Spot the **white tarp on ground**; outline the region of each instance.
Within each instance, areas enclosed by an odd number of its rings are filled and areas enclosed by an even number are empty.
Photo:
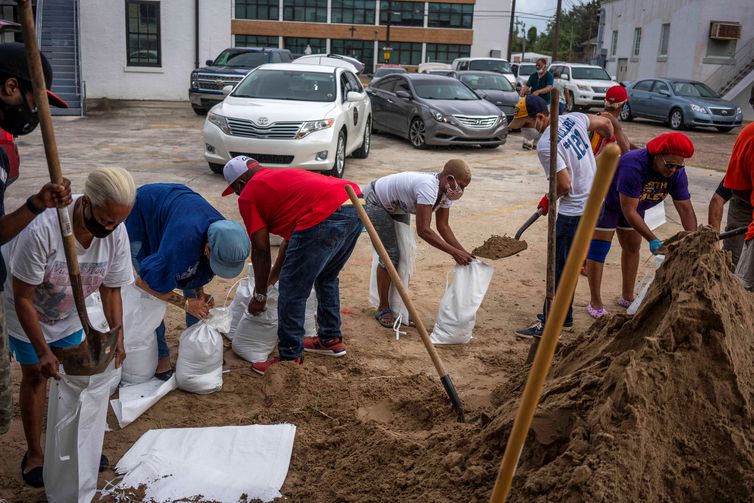
[[[259,499],[269,502],[281,495],[279,491],[287,476],[296,428],[290,424],[149,430],[131,448],[116,465],[116,472],[123,477],[114,488],[102,492],[118,494],[119,490],[145,486],[145,500],[158,502],[179,500],[201,495],[203,500],[236,503],[244,494],[248,500]]]
[[[150,408],[171,391],[177,389],[177,382],[174,374],[169,380],[163,381],[155,377],[146,382],[138,384],[126,385],[119,388],[119,398],[110,402],[120,427],[124,428]]]

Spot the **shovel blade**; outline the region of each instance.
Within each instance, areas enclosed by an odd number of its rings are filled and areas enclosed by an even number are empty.
[[[95,375],[104,372],[114,357],[117,344],[122,328],[119,326],[106,333],[100,332],[91,327],[85,328],[86,338],[77,346],[65,348],[53,348],[53,352],[62,364],[66,374],[70,375],[85,376]]]

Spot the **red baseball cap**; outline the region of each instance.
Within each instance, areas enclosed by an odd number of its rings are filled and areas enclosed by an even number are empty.
[[[615,85],[608,89],[605,97],[605,101],[610,104],[615,104],[622,103],[628,100],[627,90],[622,85]]]
[[[646,145],[648,152],[652,155],[664,154],[677,155],[686,159],[692,157],[694,152],[694,146],[691,140],[682,133],[675,132],[671,133],[666,133],[652,139]]]

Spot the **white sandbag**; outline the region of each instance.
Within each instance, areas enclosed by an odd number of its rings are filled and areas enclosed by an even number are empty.
[[[664,261],[665,257],[664,255],[656,255],[654,262],[655,267],[644,274],[639,284],[639,293],[635,298],[631,305],[627,309],[627,314],[634,315],[640,307],[654,279],[656,271]]]
[[[267,291],[266,311],[256,316],[252,315],[246,310],[236,328],[236,332],[232,341],[232,350],[240,357],[252,363],[266,361],[275,348],[278,340],[277,334],[278,320],[277,311],[278,291],[276,286],[270,286]],[[249,285],[253,290],[253,282]]]
[[[155,377],[144,383],[127,385],[120,387],[118,399],[109,401],[121,429],[125,427],[139,417],[150,408],[171,391],[177,389],[175,373],[169,380],[163,381]]]
[[[235,295],[229,307],[231,315],[230,330],[224,334],[228,339],[232,341],[236,332],[236,328],[243,315],[247,310],[252,295],[253,275],[252,265],[250,263],[248,266],[247,276],[238,281],[234,286],[236,289]],[[226,303],[228,297],[233,289],[231,286],[226,297]]]
[[[124,343],[127,356],[123,364],[122,380],[126,383],[137,384],[150,380],[153,376],[157,367],[158,357],[157,341],[155,331],[164,319],[166,310],[166,302],[156,298],[134,285],[130,285],[122,288]]]
[[[397,270],[403,284],[408,289],[410,280],[413,275],[415,270],[416,252],[416,243],[413,230],[410,225],[398,221],[394,221],[395,228],[400,256]],[[409,314],[407,309],[394,285],[391,285],[389,296],[389,301],[391,308],[396,315],[400,315],[402,324],[408,325],[410,321]],[[379,263],[379,256],[373,249],[373,256],[370,279],[370,302],[374,308],[379,307],[379,296],[377,286],[376,274]]]
[[[221,334],[227,334],[230,330],[232,322],[232,315],[229,307],[219,307],[209,309],[209,317],[212,321],[212,326]]]
[[[180,337],[178,355],[175,372],[178,388],[188,392],[200,394],[209,394],[220,390],[222,385],[223,345],[222,337],[216,327],[225,323],[225,319],[211,317],[186,329]]]
[[[466,266],[456,265],[453,271],[453,281],[449,286],[446,279],[446,289],[441,299],[437,317],[431,335],[431,339],[434,344],[464,344],[470,342],[475,324],[477,311],[483,300],[492,277],[495,268],[477,260],[475,260]]]
[[[90,502],[96,494],[99,467],[106,424],[107,406],[110,386],[114,372],[114,362],[107,370],[94,376],[68,376],[61,372],[61,380],[51,380],[48,403],[43,474],[46,495],[50,503]]]
[[[317,337],[317,333],[316,318],[318,303],[315,290],[313,288],[307,300],[305,314],[304,323],[305,337]]]
[[[650,230],[654,230],[666,223],[666,216],[664,203],[660,203],[650,208],[645,211],[644,219],[645,223],[650,229]]]
[[[101,298],[98,291],[96,291],[86,298],[85,302],[90,323],[95,329],[105,333],[109,331],[109,327],[103,309]],[[122,375],[122,366],[113,371],[111,380],[109,386],[109,397],[118,390]]]

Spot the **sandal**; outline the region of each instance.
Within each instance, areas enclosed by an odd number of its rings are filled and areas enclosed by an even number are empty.
[[[170,369],[168,370],[163,372],[155,373],[153,376],[162,381],[167,381],[172,377],[174,373],[174,369]]]
[[[618,305],[624,308],[628,308],[633,302],[633,300],[627,300],[622,296],[616,301]]]
[[[392,329],[396,319],[394,313],[389,309],[384,309],[379,311],[375,314],[375,318],[379,323],[383,327]]]
[[[22,477],[25,483],[31,487],[40,488],[44,487],[43,474],[43,466],[33,468],[26,472],[26,465],[28,457],[28,453],[25,453],[21,463],[21,469]]]
[[[608,312],[604,307],[599,309],[596,309],[592,307],[591,302],[587,307],[587,312],[592,318],[597,319],[603,316],[608,314]]]

